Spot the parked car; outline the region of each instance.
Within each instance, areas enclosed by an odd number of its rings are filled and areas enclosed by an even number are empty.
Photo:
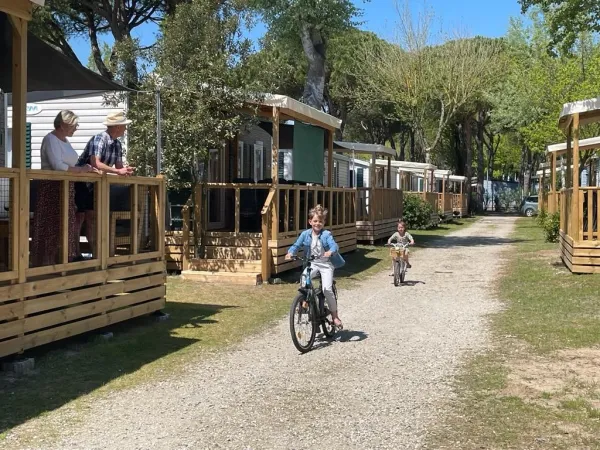
[[[523,199],[521,203],[520,209],[520,213],[528,217],[532,217],[538,213],[538,196],[528,196]]]

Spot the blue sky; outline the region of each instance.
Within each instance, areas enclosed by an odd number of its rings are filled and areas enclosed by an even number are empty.
[[[433,11],[437,22],[441,23],[443,29],[450,30],[458,28],[466,32],[470,35],[480,35],[490,37],[498,37],[504,35],[508,28],[510,17],[520,15],[520,6],[516,0],[409,0],[411,11],[415,14],[423,11],[425,7]],[[361,28],[377,33],[380,37],[390,40],[394,39],[398,14],[396,8],[397,0],[372,0],[366,3],[359,0],[355,0],[356,5],[363,9],[365,15],[360,19],[363,23]],[[74,50],[82,63],[87,64],[90,51],[88,41],[82,37],[71,41]],[[136,37],[140,38],[143,45],[148,45],[155,41],[156,27],[152,25],[146,25],[137,28]],[[248,31],[248,36],[255,40],[261,37],[264,32],[264,26],[259,24],[253,29]]]

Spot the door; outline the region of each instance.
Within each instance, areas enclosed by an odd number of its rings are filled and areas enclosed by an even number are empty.
[[[207,229],[212,230],[222,229],[224,226],[224,189],[210,189],[208,195],[208,220]],[[224,182],[222,181],[225,179],[223,159],[223,149],[210,149],[209,154],[208,181],[210,183]]]

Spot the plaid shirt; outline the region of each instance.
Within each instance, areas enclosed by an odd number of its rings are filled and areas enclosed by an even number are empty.
[[[122,143],[117,139],[112,139],[108,133],[105,131],[89,139],[83,153],[80,156],[76,165],[81,166],[91,163],[91,156],[96,156],[104,164],[112,168],[118,162],[123,162]]]

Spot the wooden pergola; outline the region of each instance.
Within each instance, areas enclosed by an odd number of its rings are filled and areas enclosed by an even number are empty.
[[[559,118],[559,127],[566,132],[567,142],[547,147],[550,158],[550,185],[548,207],[549,212],[560,211],[560,228],[559,245],[563,262],[573,273],[600,273],[600,236],[598,227],[600,223],[600,188],[596,186],[582,186],[582,170],[581,152],[600,148],[600,137],[580,140],[580,130],[583,125],[600,121],[600,98],[596,98],[565,104]],[[559,156],[563,156],[566,161],[564,165],[565,177],[564,186],[557,193],[557,161]]]
[[[3,60],[11,60],[11,78],[0,83],[1,90],[12,92],[12,136],[13,168],[0,167],[0,179],[7,181],[9,202],[8,215],[0,228],[0,346],[0,358],[42,345],[162,309],[165,304],[164,216],[165,212],[165,178],[126,177],[48,170],[28,169],[26,163],[26,108],[28,88],[28,23],[32,17],[33,8],[43,5],[44,0],[0,0],[0,15],[4,23],[10,23],[10,29],[0,37],[3,49],[9,48],[10,55],[2,54]],[[36,263],[30,250],[30,240],[35,226],[49,228],[43,211],[30,201],[33,183],[46,182],[59,192],[60,201],[55,207],[60,209],[59,227],[59,247],[54,255],[55,261],[44,265]],[[73,260],[68,244],[72,240],[69,210],[71,187],[73,182],[87,182],[95,185],[94,209],[97,217],[90,241],[78,245],[86,246],[91,257],[83,261]],[[129,205],[117,211],[110,194],[116,190],[126,195]],[[117,236],[116,220],[129,224],[124,227],[126,236]]]

